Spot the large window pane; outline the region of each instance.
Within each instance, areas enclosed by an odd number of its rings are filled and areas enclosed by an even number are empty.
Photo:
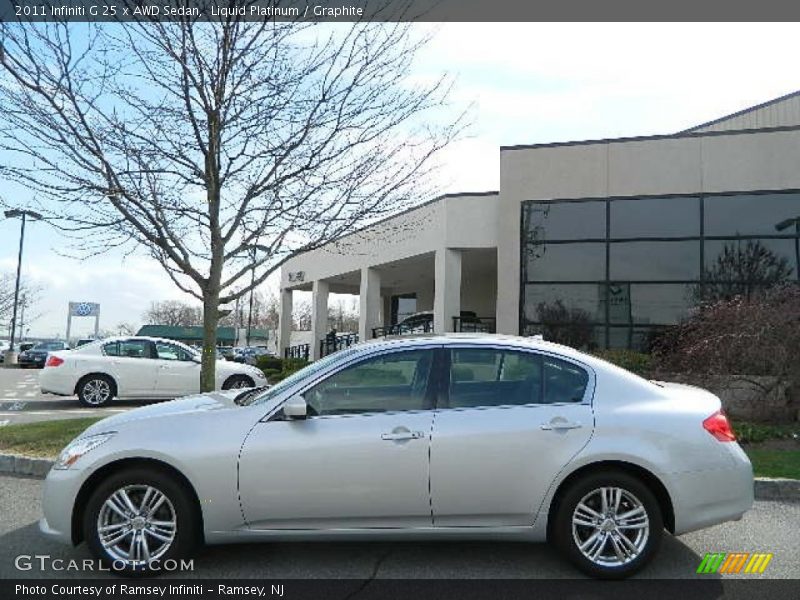
[[[548,244],[528,244],[525,254],[525,281],[562,281],[605,280],[605,243],[582,243]]]
[[[304,397],[309,407],[309,415],[316,416],[394,411],[420,410],[428,407],[427,396],[427,385],[433,354],[431,350],[416,350],[389,354],[367,360],[337,372],[305,393]]]
[[[698,301],[699,290],[697,284],[647,284],[611,283],[609,291],[610,302],[609,317],[609,322],[613,324],[673,324],[680,321]]]
[[[451,351],[450,383],[449,388],[449,407],[460,408],[534,404],[542,402],[542,375],[541,356],[531,353],[513,352],[490,349],[460,349]]]
[[[800,217],[800,194],[754,194],[750,195],[718,196],[708,196],[704,198],[705,236],[768,235],[776,235],[776,225],[786,220]],[[781,233],[789,234],[794,233],[794,227],[790,226]]]
[[[704,245],[705,277],[707,281],[733,281],[752,282],[764,285],[771,285],[797,277],[796,243],[794,239],[752,239],[732,240],[707,240]]]
[[[586,201],[584,202],[556,202],[552,203],[526,202],[523,208],[523,234],[528,242],[537,242],[547,240],[606,239],[606,212],[605,201]]]
[[[618,281],[698,280],[700,275],[700,241],[655,241],[653,242],[619,242],[610,244],[610,279]]]
[[[695,197],[667,197],[665,198],[612,200],[610,208],[611,216],[610,238],[661,237],[688,237],[700,235],[700,222],[699,199]]]
[[[524,291],[524,313],[526,321],[538,323],[568,319],[578,319],[597,323],[605,321],[604,298],[604,282],[593,284],[562,284],[558,285],[532,284],[526,285]]]
[[[650,353],[653,349],[653,343],[663,331],[664,327],[626,327],[612,326],[609,330],[609,348],[621,348],[632,349],[641,352]]]

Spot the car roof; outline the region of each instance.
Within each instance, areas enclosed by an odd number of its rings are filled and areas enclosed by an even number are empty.
[[[588,355],[570,347],[546,341],[539,337],[528,337],[500,334],[476,333],[445,333],[441,334],[429,333],[422,333],[397,336],[388,336],[384,338],[377,338],[364,342],[364,345],[407,346],[428,345],[432,343],[444,345],[458,345],[463,344],[492,346],[500,344],[510,346],[522,347],[552,352],[581,359]]]

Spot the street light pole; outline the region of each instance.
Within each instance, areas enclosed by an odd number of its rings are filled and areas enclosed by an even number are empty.
[[[8,353],[8,357],[4,362],[15,362],[14,357],[15,340],[17,317],[20,284],[21,278],[21,268],[23,252],[26,221],[27,216],[35,220],[41,219],[41,215],[33,211],[14,209],[5,211],[5,218],[12,218],[21,217],[21,228],[18,253],[18,260],[16,276],[14,299],[12,314],[10,345]]]

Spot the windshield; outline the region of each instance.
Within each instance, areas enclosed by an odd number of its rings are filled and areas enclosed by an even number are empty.
[[[63,349],[63,343],[59,342],[45,342],[41,343],[38,343],[31,349],[36,350],[59,350]]]
[[[271,387],[266,390],[263,394],[252,398],[245,398],[241,405],[260,404],[264,404],[277,396],[287,389],[306,378],[310,377],[319,372],[340,361],[344,361],[359,351],[356,347],[337,352],[312,363]]]

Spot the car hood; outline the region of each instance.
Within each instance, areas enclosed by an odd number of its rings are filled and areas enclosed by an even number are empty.
[[[230,408],[237,406],[234,400],[242,392],[241,388],[236,390],[219,391],[189,396],[138,408],[106,418],[96,423],[86,430],[81,437],[114,430],[130,422],[145,419],[183,414],[190,414]]]

